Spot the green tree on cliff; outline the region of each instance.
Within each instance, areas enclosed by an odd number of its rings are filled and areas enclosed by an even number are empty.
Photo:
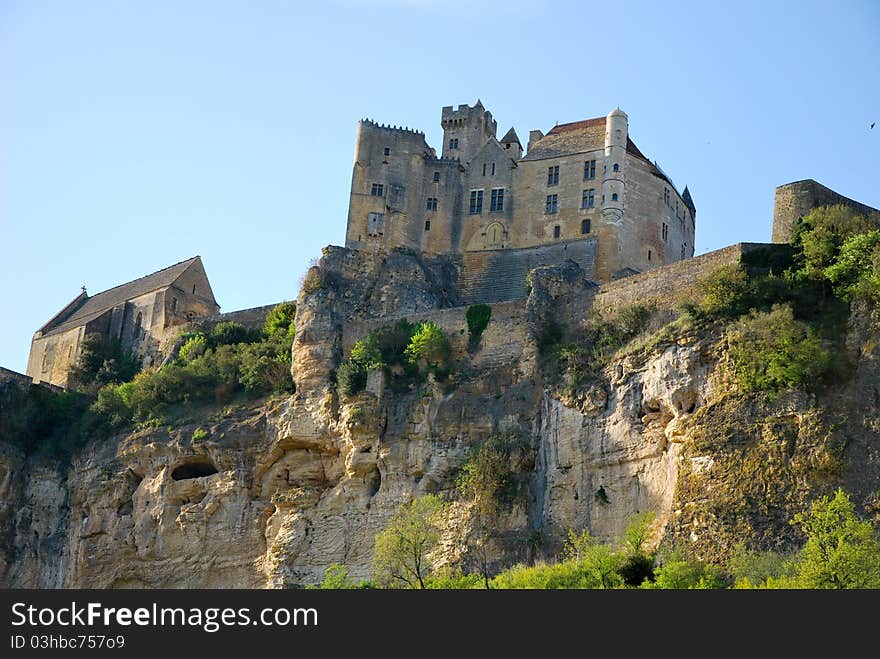
[[[415,499],[411,502],[400,507],[388,527],[376,536],[374,552],[374,571],[377,581],[384,586],[389,587],[426,588],[426,582],[434,567],[428,555],[439,541],[440,535],[438,524],[445,506],[438,496],[430,494]]]

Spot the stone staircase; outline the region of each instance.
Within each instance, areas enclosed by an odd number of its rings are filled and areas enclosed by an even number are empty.
[[[467,252],[462,255],[459,283],[459,292],[463,304],[490,303],[523,298],[527,296],[526,276],[529,271],[538,267],[560,264],[567,259],[572,259],[582,267],[590,278],[593,274],[596,243],[594,239],[519,249]]]

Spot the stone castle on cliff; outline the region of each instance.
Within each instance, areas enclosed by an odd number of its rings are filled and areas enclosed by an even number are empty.
[[[480,102],[442,108],[443,148],[439,157],[422,132],[360,121],[358,125],[345,247],[375,262],[400,249],[443,262],[452,275],[447,307],[513,301],[528,296],[527,274],[534,268],[575,261],[588,279],[600,285],[595,300],[604,305],[664,300],[718,265],[736,261],[760,244],[740,244],[694,258],[696,208],[687,186],[680,193],[667,174],[641,152],[629,136],[628,116],[617,107],[605,116],[556,126],[546,133],[531,130],[525,152],[513,127],[499,141],[494,117]],[[258,328],[270,306],[221,314],[199,256],[89,297],[85,290],[35,332],[31,346],[26,379],[66,387],[87,333],[119,340],[124,348],[138,354],[145,365],[159,364],[168,345],[190,322],[213,323],[230,320]],[[847,198],[811,179],[782,185],[776,189],[772,233],[773,243],[788,243],[796,221],[820,205],[845,204],[870,217],[880,211]],[[7,377],[25,377],[4,369],[0,381]]]
[[[475,105],[442,108],[443,145],[441,154],[427,144],[423,132],[380,125],[365,118],[358,126],[345,247],[366,251],[381,251],[403,246],[425,254],[458,256],[467,270],[469,255],[481,255],[486,263],[490,252],[498,259],[521,263],[525,268],[559,260],[560,255],[574,260],[600,283],[644,271],[693,256],[697,211],[687,186],[680,192],[665,173],[642,153],[630,137],[628,116],[617,107],[605,116],[555,126],[545,135],[541,130],[531,130],[525,152],[513,127],[499,141],[496,122],[478,99]]]

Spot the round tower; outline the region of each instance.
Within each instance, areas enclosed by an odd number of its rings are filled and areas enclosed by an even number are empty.
[[[621,110],[617,108],[607,115],[604,148],[605,161],[603,169],[602,200],[602,218],[607,221],[616,222],[623,216],[625,186],[624,179],[624,171],[626,151],[628,136],[628,116]]]

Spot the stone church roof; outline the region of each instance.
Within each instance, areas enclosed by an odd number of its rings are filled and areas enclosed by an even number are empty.
[[[604,149],[606,117],[599,117],[565,124],[558,124],[532,146],[523,160],[525,161],[538,160],[565,155]],[[627,141],[627,152],[646,161],[650,162],[628,136]]]
[[[42,335],[56,334],[85,324],[111,309],[141,295],[169,286],[192,265],[201,259],[198,255],[140,278],[93,295],[89,297],[84,291],[39,330]]]

